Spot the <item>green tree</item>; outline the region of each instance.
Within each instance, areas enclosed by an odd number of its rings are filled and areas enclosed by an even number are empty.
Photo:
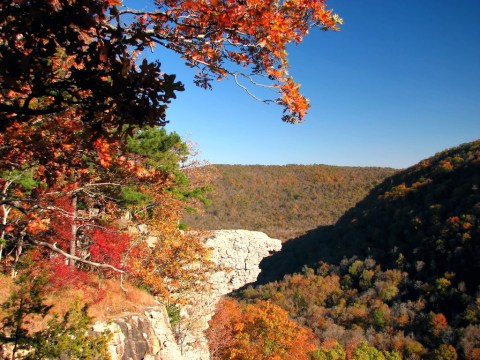
[[[60,358],[94,360],[106,360],[111,359],[108,350],[108,343],[111,335],[107,332],[100,334],[91,334],[92,318],[88,316],[86,307],[77,302],[71,308],[60,321],[56,315],[49,322],[46,330],[35,333],[34,350],[28,357],[30,359],[56,359]]]
[[[60,320],[55,313],[48,323],[47,328],[33,333],[31,329],[34,323],[50,314],[52,306],[45,304],[46,287],[48,278],[45,272],[36,275],[31,271],[22,271],[15,281],[16,288],[6,302],[1,305],[5,315],[1,321],[0,336],[0,352],[4,357],[8,354],[10,359],[56,359],[60,358],[94,360],[110,359],[107,344],[110,338],[109,333],[99,334],[94,334],[89,330],[93,320],[87,314],[87,308],[77,303]],[[9,350],[5,347],[10,344]]]
[[[164,128],[147,127],[137,129],[132,136],[128,138],[127,142],[129,151],[147,158],[147,163],[154,168],[165,170],[169,172],[174,172],[179,170],[179,164],[186,161],[189,154],[189,149],[187,145],[176,132],[168,133]]]
[[[192,187],[189,179],[184,171],[188,164],[191,153],[188,144],[175,132],[168,133],[164,128],[152,127],[143,127],[135,130],[132,136],[128,137],[127,142],[127,150],[132,154],[138,155],[142,160],[145,166],[169,174],[171,184],[168,189],[174,194],[176,198],[185,202],[192,200],[197,200],[206,205],[209,201],[205,196],[210,189],[208,186]],[[129,187],[125,187],[122,191],[125,199],[131,203],[144,203],[149,200],[144,198],[142,194]]]
[[[356,349],[353,353],[351,359],[354,360],[400,360],[401,358],[398,353],[395,352],[381,351],[372,346],[368,345],[366,342],[362,342]]]
[[[310,354],[310,360],[344,360],[346,357],[346,353],[343,347],[339,343],[335,341],[331,346],[326,347],[322,346],[321,348],[314,351]]]
[[[44,304],[45,298],[45,294],[43,290],[47,280],[45,274],[33,276],[27,273],[22,273],[15,281],[17,288],[11,295],[7,301],[2,304],[2,309],[6,314],[1,321],[0,337],[1,343],[12,345],[11,352],[11,359],[17,359],[19,351],[26,350],[30,350],[35,347],[36,341],[35,336],[30,333],[28,329],[32,323],[35,316],[42,318],[47,315],[51,307]]]
[[[446,344],[441,344],[438,349],[435,350],[433,355],[433,359],[436,360],[457,360],[458,356],[456,351],[454,347],[452,345]]]

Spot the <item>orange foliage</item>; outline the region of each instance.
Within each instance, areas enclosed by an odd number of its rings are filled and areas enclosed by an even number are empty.
[[[229,350],[234,344],[235,336],[234,338],[235,324],[239,322],[242,315],[241,309],[239,305],[236,301],[229,299],[224,299],[217,306],[216,312],[209,324],[210,325],[207,331],[207,335],[209,344],[210,355],[212,359],[219,359],[226,355]]]
[[[193,290],[197,291],[206,284],[202,281],[207,276],[208,270],[212,268],[213,263],[207,259],[207,250],[199,240],[200,233],[184,232],[179,230],[177,225],[183,212],[183,204],[170,193],[166,192],[153,193],[153,188],[151,194],[154,200],[162,205],[152,209],[149,217],[142,218],[141,222],[149,226],[149,234],[138,234],[138,240],[131,249],[126,260],[126,265],[130,273],[134,276],[153,293],[161,295],[168,299],[172,292],[181,292]],[[157,236],[155,241],[149,240],[144,237]]]
[[[58,273],[69,274],[63,260],[84,270],[97,268],[129,275],[156,293],[166,295],[174,290],[184,290],[197,285],[209,264],[198,238],[181,233],[177,227],[185,206],[176,200],[169,191],[173,183],[171,174],[150,166],[144,156],[130,153],[125,140],[134,130],[148,126],[165,126],[167,105],[184,86],[161,69],[160,62],[136,61],[140,53],[158,43],[181,55],[187,66],[198,68],[195,84],[210,89],[212,80],[229,76],[255,84],[256,77],[269,78],[267,86],[279,92],[276,102],[284,108],[283,120],[294,123],[303,120],[309,104],[299,91],[299,85],[288,75],[287,44],[300,42],[312,27],[335,30],[342,20],[326,8],[325,0],[265,1],[203,1],[177,0],[152,2],[152,11],[129,9],[119,0],[57,0],[35,2],[16,1],[0,3],[0,38],[2,42],[0,61],[0,183],[3,192],[1,214],[3,218],[0,255],[10,254],[4,262],[14,275],[25,244],[38,248],[35,255],[44,262],[53,259]],[[145,234],[128,234],[128,227],[146,223],[150,234],[159,237],[153,244]],[[133,211],[121,191],[130,188],[144,202]],[[116,221],[129,211],[129,219]],[[28,178],[28,182],[18,182],[21,176]],[[46,18],[50,26],[43,26]]]
[[[299,87],[288,74],[287,43],[301,41],[312,27],[335,30],[342,20],[326,8],[325,0],[267,1],[156,1],[151,12],[124,7],[121,0],[77,1],[58,0],[39,2],[5,2],[0,5],[0,38],[4,39],[0,67],[0,163],[4,227],[8,229],[7,252],[15,255],[7,262],[14,270],[26,242],[71,259],[69,264],[81,263],[87,267],[95,266],[77,246],[102,252],[85,229],[111,223],[126,211],[119,197],[120,187],[136,186],[152,202],[133,215],[132,223],[148,222],[149,230],[163,237],[154,246],[132,239],[128,259],[101,257],[106,262],[115,262],[116,272],[130,272],[144,279],[154,291],[165,292],[167,288],[186,288],[184,280],[199,272],[188,267],[193,263],[197,266],[204,254],[197,240],[188,239],[175,228],[183,208],[166,194],[171,182],[170,175],[153,169],[142,159],[127,152],[125,138],[136,128],[165,125],[167,105],[184,86],[160,69],[160,62],[137,61],[139,54],[147,47],[160,43],[183,57],[187,66],[199,68],[194,83],[208,89],[212,80],[232,76],[238,81],[243,78],[254,81],[254,76],[266,76],[270,82],[268,86],[278,91],[280,97],[276,101],[284,107],[284,121],[297,122],[304,118],[309,104],[299,92]],[[18,173],[29,173],[32,186],[25,187],[15,183]],[[72,200],[73,208],[69,209],[58,203],[60,199]],[[157,277],[169,278],[168,285],[159,286]],[[103,236],[103,249],[113,248]],[[82,205],[84,214],[78,213],[77,203]],[[47,17],[51,26],[42,26]],[[0,258],[5,250],[1,245]]]
[[[199,87],[210,88],[212,80],[233,76],[237,80],[265,74],[271,81],[270,87],[277,90],[280,96],[275,101],[284,107],[284,121],[297,122],[302,120],[309,106],[307,101],[299,92],[299,87],[289,75],[286,47],[290,43],[299,43],[312,27],[336,30],[343,20],[326,7],[325,0],[267,1],[159,1],[147,7],[155,10],[149,11],[125,8],[120,0],[82,1],[71,2],[66,0],[33,5],[25,2],[2,5],[0,11],[6,15],[0,18],[0,38],[7,39],[9,56],[0,67],[11,69],[0,72],[0,82],[5,84],[4,91],[0,91],[0,100],[5,105],[0,111],[6,112],[8,119],[24,119],[28,117],[62,112],[73,103],[86,111],[82,121],[89,125],[100,126],[106,124],[118,128],[123,124],[165,124],[165,105],[184,87],[174,80],[176,76],[164,74],[160,69],[160,64],[150,63],[146,60],[139,66],[135,62],[139,53],[158,44],[182,55],[187,65],[199,69],[195,82]],[[39,25],[47,15],[54,27],[46,29]],[[26,28],[32,29],[27,36],[19,36]],[[131,24],[121,29],[117,23]],[[11,75],[16,73],[30,75],[18,77]],[[71,14],[77,14],[76,19],[70,19]],[[127,49],[125,39],[131,47]]]
[[[448,325],[446,317],[441,313],[436,314],[432,313],[430,315],[430,325],[432,329],[433,334],[436,336],[440,335],[440,334]]]
[[[473,360],[480,359],[480,348],[475,348],[470,351],[470,352],[466,354],[466,359],[471,360]]]
[[[220,303],[214,316],[210,322],[210,327],[207,333],[212,359],[235,359],[239,360],[254,359],[276,360],[285,359],[309,359],[309,353],[316,349],[315,340],[312,332],[300,326],[289,317],[286,311],[277,306],[265,301],[260,301],[255,304],[249,304],[243,307],[233,300],[227,299]]]

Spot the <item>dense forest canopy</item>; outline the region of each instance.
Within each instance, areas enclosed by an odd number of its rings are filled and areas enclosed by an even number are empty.
[[[392,351],[406,359],[478,359],[480,354],[480,284],[478,275],[480,250],[480,141],[475,141],[440,153],[390,177],[374,188],[367,197],[346,213],[330,230],[326,240],[330,249],[329,262],[322,261],[300,273],[286,276],[283,280],[244,290],[238,296],[246,302],[270,301],[284,309],[299,323],[311,329],[322,342],[318,354],[320,359],[329,359],[334,352],[337,359],[354,358],[355,349],[365,342],[379,351]],[[325,254],[317,254],[318,259],[326,259]]]
[[[321,165],[252,166],[230,165],[214,165],[218,175],[211,183],[212,191],[207,195],[212,205],[205,209],[205,213],[187,215],[184,221],[193,228],[216,229],[245,229],[266,232],[269,236],[285,240],[293,238],[322,225],[332,225],[350,208],[367,195],[369,191],[386,177],[395,173],[395,169],[380,168],[344,167]]]
[[[480,140],[438,153],[434,156],[387,179],[355,207],[345,214],[336,224],[334,235],[338,245],[336,252],[345,255],[372,256],[387,266],[399,264],[409,270],[409,266],[423,264],[417,275],[426,281],[435,282],[436,278],[431,276],[451,273],[452,286],[456,286],[460,282],[465,282],[467,292],[473,295],[480,284],[478,277],[479,265],[477,258],[479,253],[480,181]]]

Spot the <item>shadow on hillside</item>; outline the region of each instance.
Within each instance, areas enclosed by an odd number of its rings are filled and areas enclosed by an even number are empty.
[[[281,280],[286,275],[301,272],[304,266],[313,267],[320,261],[331,261],[333,258],[330,233],[334,226],[322,226],[309,231],[305,234],[296,238],[289,240],[283,244],[282,250],[262,260],[260,264],[261,272],[256,282],[248,285],[259,285],[274,281]]]

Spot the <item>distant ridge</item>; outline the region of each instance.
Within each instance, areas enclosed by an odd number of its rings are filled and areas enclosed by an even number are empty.
[[[218,170],[218,176],[211,184],[214,190],[210,195],[212,204],[202,215],[189,215],[184,222],[193,228],[216,229],[241,229],[262,231],[272,237],[284,240],[298,236],[320,225],[330,225],[335,223],[342,214],[367,195],[372,188],[397,171],[390,168],[366,167],[350,167],[323,165],[214,165]]]

